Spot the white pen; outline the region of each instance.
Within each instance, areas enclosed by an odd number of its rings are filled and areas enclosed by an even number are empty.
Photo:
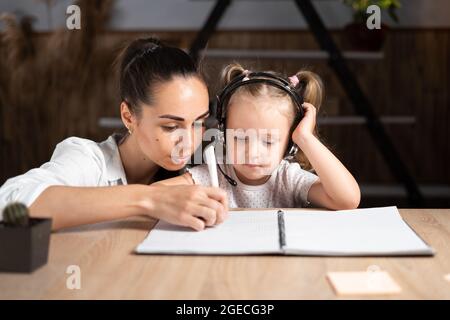
[[[203,154],[204,154],[204,158],[207,164],[211,180],[211,183],[213,187],[219,187],[217,168],[217,163],[215,154],[215,150],[214,143],[210,143],[207,147],[205,147]]]

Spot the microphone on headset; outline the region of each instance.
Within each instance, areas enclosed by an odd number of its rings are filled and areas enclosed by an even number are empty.
[[[219,142],[223,142],[223,139],[220,138],[221,132],[218,132],[219,138],[217,138],[214,136],[211,137],[211,143],[205,147],[203,155],[207,164],[214,187],[215,185],[215,179],[217,179],[217,168],[227,181],[233,186],[237,186],[237,182],[232,178],[224,172],[220,165],[217,161],[215,154],[215,148]]]
[[[220,143],[223,146],[225,142],[224,133],[218,128],[220,127],[217,115],[217,103],[210,103],[209,107],[210,111],[210,115],[206,118],[205,123],[207,129],[213,129],[217,130],[217,134],[212,136],[210,144],[205,147],[205,151],[210,145],[213,145],[215,151],[215,147]],[[214,155],[214,161],[216,162],[217,168],[227,181],[229,183],[233,186],[237,186],[237,182],[223,171],[220,164],[217,161]],[[208,161],[207,159],[204,160]]]
[[[223,171],[219,164],[217,166],[219,170],[227,181],[233,186],[237,186],[237,182]]]

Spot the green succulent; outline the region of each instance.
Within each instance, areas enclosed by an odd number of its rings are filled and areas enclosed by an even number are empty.
[[[3,211],[3,218],[4,224],[8,226],[19,227],[25,227],[29,225],[29,211],[27,207],[22,203],[17,202],[13,202],[6,206]]]

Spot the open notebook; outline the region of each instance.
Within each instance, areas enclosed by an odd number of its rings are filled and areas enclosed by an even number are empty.
[[[433,255],[434,251],[404,222],[396,207],[376,208],[335,211],[288,210],[250,211],[231,211],[226,221],[218,226],[211,227],[199,232],[183,227],[175,226],[160,220],[146,238],[135,250],[140,254],[187,254],[210,255],[235,255],[268,254],[335,256],[377,256],[408,255]]]

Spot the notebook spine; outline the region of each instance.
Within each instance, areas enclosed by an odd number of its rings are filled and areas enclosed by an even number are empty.
[[[285,232],[285,228],[284,213],[282,210],[278,210],[278,221],[279,239],[280,249],[282,249],[285,247],[286,243]]]

